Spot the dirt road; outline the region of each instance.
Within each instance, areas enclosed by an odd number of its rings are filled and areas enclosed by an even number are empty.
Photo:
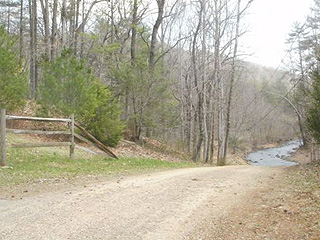
[[[206,229],[210,223],[210,228],[233,227],[231,226],[221,226],[221,220],[236,209],[241,209],[242,205],[252,198],[257,191],[265,191],[270,183],[276,180],[281,173],[282,168],[272,168],[248,166],[232,166],[228,167],[182,169],[131,177],[120,178],[101,183],[64,189],[58,191],[28,196],[21,199],[0,199],[0,239],[153,239],[216,239]]]

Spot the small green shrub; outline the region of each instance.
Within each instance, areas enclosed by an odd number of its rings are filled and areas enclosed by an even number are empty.
[[[125,125],[123,121],[120,118],[121,111],[119,106],[113,97],[111,91],[107,87],[97,81],[94,86],[96,104],[94,113],[90,119],[82,119],[87,129],[91,131],[91,133],[101,141],[106,144],[110,146],[115,146],[121,138]]]

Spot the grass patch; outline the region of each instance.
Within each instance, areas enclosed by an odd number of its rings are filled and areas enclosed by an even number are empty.
[[[294,201],[294,205],[297,210],[299,219],[297,222],[299,222],[299,226],[306,237],[305,239],[319,239],[320,233],[320,214],[319,216],[320,208],[320,163],[314,162],[294,168],[288,176],[288,182],[291,189]]]
[[[310,191],[319,190],[320,188],[320,164],[318,163],[313,162],[306,165],[302,165],[297,171],[292,173],[289,177],[290,182],[299,190],[303,190],[303,191],[307,190]]]
[[[101,155],[92,155],[79,149],[75,150],[74,161],[69,159],[69,147],[61,147],[59,148],[44,148],[22,149],[8,149],[7,154],[7,162],[8,168],[0,168],[0,186],[7,186],[31,182],[36,182],[45,179],[63,178],[67,179],[71,179],[77,176],[97,175],[98,176],[113,176],[123,174],[131,174],[177,168],[196,167],[196,164],[189,162],[169,162],[156,159],[146,158],[131,158],[125,157],[118,160],[110,158],[107,158]],[[8,138],[12,140],[12,136]]]

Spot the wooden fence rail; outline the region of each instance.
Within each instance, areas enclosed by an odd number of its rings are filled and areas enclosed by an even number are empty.
[[[32,117],[16,116],[6,115],[6,110],[1,108],[0,113],[0,133],[1,139],[0,143],[1,159],[1,166],[6,166],[6,151],[7,147],[16,148],[23,148],[46,147],[51,147],[70,146],[70,158],[72,161],[74,153],[75,145],[74,137],[75,139],[74,126],[75,126],[74,121],[74,114],[71,114],[70,118],[46,118]],[[32,130],[10,129],[6,128],[6,120],[22,120],[33,121],[56,122],[61,122],[68,123],[69,127],[69,131],[52,131]],[[6,144],[6,133],[23,134],[31,134],[54,135],[60,135],[62,134],[71,136],[69,142],[59,142],[37,143],[18,143]]]
[[[22,148],[45,147],[51,147],[70,146],[70,159],[73,159],[74,152],[75,146],[75,137],[82,141],[95,147],[101,150],[109,156],[118,159],[116,155],[106,146],[97,139],[82,127],[78,124],[76,124],[74,118],[74,114],[71,114],[70,118],[44,118],[34,117],[16,116],[6,115],[6,109],[0,109],[0,135],[1,139],[0,141],[1,165],[4,166],[6,165],[6,147],[17,148]],[[21,120],[34,121],[55,122],[59,122],[68,123],[69,129],[68,131],[52,131],[34,130],[12,129],[6,128],[6,120]],[[58,142],[36,143],[16,143],[6,144],[6,133],[23,134],[31,134],[54,135],[69,135],[70,137],[69,142]],[[77,127],[81,132],[83,136],[75,133],[75,127]]]
[[[44,118],[34,117],[18,116],[14,116],[6,115],[6,119],[9,120],[24,120],[39,121],[56,122],[72,122],[72,119],[70,118],[71,119],[67,118],[69,119],[63,118]]]

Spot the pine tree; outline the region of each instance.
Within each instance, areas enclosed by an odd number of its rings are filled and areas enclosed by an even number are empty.
[[[60,57],[53,61],[44,63],[44,72],[41,83],[39,87],[38,96],[39,101],[48,115],[60,113],[67,116],[74,112],[77,121],[82,125],[101,141],[108,145],[113,146],[117,144],[121,137],[123,128],[124,127],[120,118],[121,113],[118,105],[114,99],[110,90],[102,84],[100,80],[95,77],[84,61],[79,60],[73,55],[72,50],[65,50]]]
[[[17,48],[15,39],[9,35],[3,27],[0,27],[0,108],[4,108],[10,111],[15,109],[23,105],[26,98],[27,90],[27,77],[21,65],[20,66],[21,61],[19,61],[19,53]]]
[[[317,71],[315,71],[312,76],[313,80],[314,80],[313,85],[313,89],[311,94],[312,98],[311,106],[309,107],[307,119],[307,125],[312,135],[317,142],[320,142],[320,73]]]

